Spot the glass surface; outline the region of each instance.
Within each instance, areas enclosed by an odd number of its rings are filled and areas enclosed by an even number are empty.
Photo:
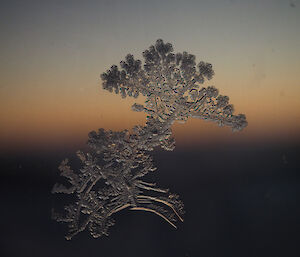
[[[1,22],[0,130],[1,256],[143,256],[147,257],[174,256],[178,257],[207,256],[299,256],[300,209],[299,205],[300,187],[299,165],[300,135],[300,89],[299,85],[300,55],[300,2],[295,0],[285,1],[249,1],[235,0],[213,1],[120,1],[3,1],[0,8]],[[69,220],[74,226],[69,231],[66,225],[54,220],[67,204],[76,202],[76,191],[81,206]],[[113,64],[126,71],[125,77],[112,75]],[[160,59],[158,65],[150,53],[152,44]],[[101,221],[105,212],[109,219],[103,228]],[[70,178],[69,183],[60,175],[61,171]],[[168,55],[182,52],[182,57]],[[232,113],[229,104],[235,107]],[[70,172],[71,167],[78,176]],[[69,190],[61,188],[63,183]]]

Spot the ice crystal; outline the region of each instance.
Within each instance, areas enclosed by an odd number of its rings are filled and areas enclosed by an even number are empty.
[[[56,184],[51,192],[56,193],[76,194],[76,202],[64,208],[66,212],[64,215],[54,214],[54,218],[58,221],[69,223],[69,233],[65,238],[70,239],[75,235],[87,228],[89,229],[93,237],[98,237],[103,235],[107,235],[108,228],[114,224],[112,217],[113,214],[126,208],[133,210],[141,210],[153,212],[163,218],[173,226],[176,227],[175,223],[178,219],[183,221],[183,204],[179,199],[177,195],[171,193],[166,189],[159,188],[153,183],[146,182],[142,179],[146,174],[155,170],[152,159],[149,153],[155,146],[160,145],[166,146],[169,137],[164,134],[155,134],[148,132],[153,130],[153,126],[148,123],[144,128],[135,127],[135,133],[129,134],[127,130],[120,132],[106,131],[100,128],[98,132],[90,132],[88,144],[91,148],[90,153],[85,153],[78,151],[77,154],[83,165],[79,172],[73,171],[68,164],[68,160],[64,160],[60,166],[61,175],[67,178],[71,186],[67,187]],[[103,187],[97,189],[97,183],[106,182]]]
[[[143,56],[145,60],[144,68],[142,68],[141,61],[134,59],[133,55],[129,54],[126,56],[125,60],[120,62],[121,70],[114,64],[109,70],[101,75],[103,82],[103,88],[111,92],[120,93],[122,97],[130,96],[137,97],[140,93],[147,97],[145,105],[135,104],[131,107],[133,111],[143,111],[147,113],[149,117],[162,122],[167,122],[170,126],[175,120],[185,122],[190,117],[199,118],[216,122],[221,126],[225,125],[229,126],[234,130],[241,130],[248,125],[244,114],[233,115],[233,106],[229,104],[229,97],[220,95],[214,86],[201,87],[205,80],[210,80],[214,74],[211,63],[200,62],[196,66],[195,56],[186,52],[174,54],[172,45],[159,39],[154,46],[150,46],[149,50],[143,51]]]
[[[135,60],[131,53],[120,63],[121,69],[114,65],[106,72],[101,75],[104,89],[118,93],[123,97],[129,96],[137,98],[141,94],[147,97],[144,105],[135,103],[131,109],[135,111],[143,111],[147,113],[147,118],[145,126],[135,126],[132,133],[126,130],[120,132],[108,131],[101,129],[97,132],[93,131],[89,133],[88,145],[90,146],[90,152],[84,153],[78,150],[77,155],[82,163],[82,168],[78,171],[73,171],[69,165],[68,160],[64,160],[59,167],[62,176],[66,177],[70,185],[69,187],[57,184],[53,188],[52,193],[73,194],[76,198],[72,204],[65,206],[65,214],[54,213],[54,218],[59,221],[68,223],[69,232],[66,238],[70,239],[83,230],[88,229],[93,237],[98,237],[108,234],[108,228],[114,224],[113,214],[124,209],[149,211],[161,217],[175,227],[178,220],[183,221],[183,203],[176,194],[170,193],[168,189],[158,188],[155,183],[146,182],[144,176],[155,170],[150,152],[159,146],[171,152],[175,146],[175,140],[172,136],[171,127],[174,121],[185,122],[189,117],[193,117],[216,122],[221,126],[226,125],[235,130],[240,130],[248,125],[244,114],[234,115],[232,106],[227,96],[219,95],[218,91],[214,86],[200,87],[206,79],[210,80],[214,74],[211,64],[202,61],[196,66],[195,56],[186,52],[174,54],[172,45],[159,39],[154,46],[143,52],[145,62],[143,68],[141,60]]]

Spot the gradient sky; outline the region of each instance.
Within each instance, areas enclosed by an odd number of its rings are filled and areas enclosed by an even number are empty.
[[[99,75],[113,64],[118,64],[129,52],[141,59],[141,53],[159,38],[172,43],[176,52],[187,51],[195,55],[197,62],[201,60],[212,63],[215,71],[215,77],[207,85],[215,85],[223,95],[228,95],[237,113],[245,113],[250,124],[243,132],[232,134],[228,128],[220,128],[216,125],[199,120],[190,120],[185,124],[180,124],[173,126],[178,145],[217,142],[291,142],[300,139],[300,2],[286,0],[252,0],[246,1],[232,0],[216,1],[212,0],[202,1],[127,1],[123,0],[115,1],[1,1],[0,80],[0,150],[20,149],[29,147],[44,148],[70,145],[76,147],[81,145],[86,141],[88,132],[101,127],[114,130],[128,129],[137,124],[144,124],[145,114],[132,112],[129,107],[134,103],[134,99],[123,99],[119,96],[102,90]],[[144,102],[141,97],[138,102]]]

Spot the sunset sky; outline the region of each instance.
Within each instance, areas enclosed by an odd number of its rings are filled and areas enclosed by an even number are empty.
[[[129,129],[135,125],[145,123],[145,114],[133,112],[130,107],[136,99],[123,99],[102,89],[99,75],[122,60],[129,52],[141,59],[141,53],[159,38],[173,44],[175,52],[187,51],[195,55],[197,63],[201,60],[212,63],[215,73],[214,79],[205,84],[217,87],[222,95],[228,95],[237,112],[246,114],[249,125],[244,131],[232,134],[229,128],[220,128],[216,125],[199,120],[191,119],[185,124],[174,124],[174,132],[178,145],[189,145],[205,143],[240,142],[249,142],[280,143],[300,141],[300,2],[285,0],[258,0],[244,1],[240,0],[172,1],[128,1],[124,0],[112,1],[26,1],[2,1],[0,11],[1,18],[0,63],[0,152],[29,148],[42,149],[61,147],[79,147],[85,143],[89,131],[101,128],[116,130]],[[137,102],[142,103],[144,98],[138,98]]]

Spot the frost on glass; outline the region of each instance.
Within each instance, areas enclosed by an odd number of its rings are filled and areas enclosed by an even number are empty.
[[[103,89],[120,94],[123,98],[127,96],[136,98],[141,94],[147,97],[144,105],[136,103],[132,106],[132,110],[147,113],[146,125],[142,126],[135,126],[131,133],[127,130],[118,132],[101,129],[89,133],[88,145],[91,151],[84,153],[78,150],[77,154],[82,164],[82,168],[78,171],[72,171],[67,159],[62,162],[59,168],[61,174],[69,181],[69,187],[58,184],[54,186],[52,193],[74,194],[75,199],[73,203],[65,207],[63,214],[54,213],[53,217],[58,221],[68,223],[69,233],[65,238],[69,239],[87,228],[95,238],[108,234],[109,227],[114,225],[113,214],[124,209],[146,211],[151,212],[159,216],[176,228],[176,222],[183,221],[183,204],[178,195],[172,193],[167,189],[158,188],[155,183],[149,182],[144,177],[155,170],[150,152],[159,146],[166,150],[172,151],[175,146],[175,140],[172,136],[171,126],[175,121],[184,122],[190,117],[203,119],[215,122],[220,126],[229,126],[234,131],[239,131],[248,125],[244,114],[233,115],[234,110],[227,96],[219,95],[218,91],[214,86],[202,87],[205,80],[210,80],[214,74],[211,64],[201,61],[196,65],[195,56],[186,52],[173,54],[173,44],[165,43],[159,38],[154,46],[143,52],[144,66],[140,60],[135,60],[132,54],[128,54],[120,64],[120,68],[114,65],[100,76],[103,82]]]

